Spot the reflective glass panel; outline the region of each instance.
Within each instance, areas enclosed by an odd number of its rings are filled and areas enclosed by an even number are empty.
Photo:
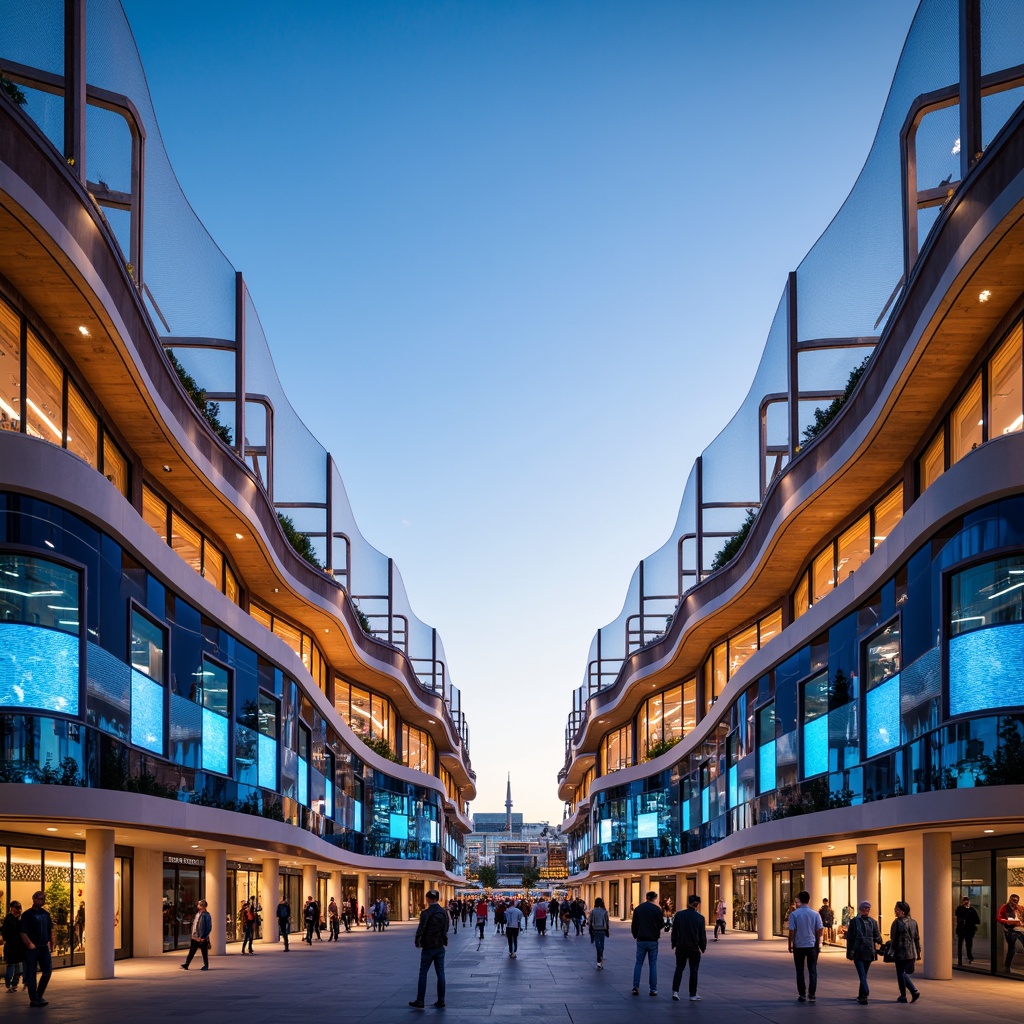
[[[900,520],[903,513],[903,492],[902,483],[876,504],[874,512],[874,533],[872,539],[873,548],[883,541]]]
[[[166,647],[166,631],[133,607],[131,615],[131,662],[133,667],[159,682],[163,683],[165,679],[164,670],[164,658]]]
[[[28,336],[27,429],[28,433],[58,445],[63,443],[63,368],[39,339],[30,331]]]
[[[201,571],[201,536],[198,530],[176,513],[172,511],[172,528],[171,545],[175,552],[198,573]]]
[[[834,586],[834,556],[833,547],[830,543],[814,560],[812,568],[812,599],[815,604],[831,592]]]
[[[900,625],[898,619],[890,623],[868,640],[866,647],[866,689],[870,690],[900,671]]]
[[[79,573],[75,570],[42,558],[11,554],[0,554],[0,622],[20,622],[36,626],[40,626],[79,636]]]
[[[756,623],[730,639],[729,644],[729,678],[733,675],[758,648],[758,627]]]
[[[983,421],[982,392],[981,378],[979,374],[971,383],[963,397],[953,410],[950,422],[951,465],[960,460],[969,452],[982,443],[984,426]]]
[[[119,491],[123,495],[128,496],[129,477],[127,460],[123,454],[111,438],[104,431],[103,444],[103,474]]]
[[[866,698],[867,717],[866,734],[866,753],[869,758],[894,747],[900,742],[900,677],[896,675],[869,692]]]
[[[794,594],[794,610],[793,608],[794,619],[798,618],[806,612],[809,608],[809,586],[807,573],[805,572],[798,581],[796,587]]]
[[[1019,324],[992,357],[989,364],[989,439],[1020,430],[1024,419],[1024,407],[1022,403],[1022,329]]]
[[[223,554],[206,538],[203,546],[204,568],[204,578],[218,589],[223,591],[223,577],[224,565]]]
[[[920,464],[920,485],[922,491],[928,488],[944,471],[944,442],[943,431],[940,429],[921,457]]]
[[[167,503],[151,489],[143,485],[143,517],[146,522],[158,535],[162,541],[167,542]]]
[[[994,625],[1021,622],[1024,617],[1024,557],[1016,556],[975,566],[952,576],[950,583],[950,632],[952,636]]]
[[[203,707],[223,716],[227,716],[230,703],[230,675],[227,669],[216,663],[204,658],[202,670],[202,701]]]
[[[689,680],[683,684],[683,734],[685,735],[692,731],[696,725],[696,678]]]
[[[856,571],[869,557],[871,552],[870,523],[870,515],[865,515],[839,537],[838,546],[837,577],[840,583]]]
[[[0,301],[0,429],[18,431],[20,427],[20,396],[21,362],[20,319],[6,303]]]
[[[131,742],[135,745],[159,754],[163,754],[164,688],[147,676],[136,670],[132,670],[131,725]]]
[[[98,421],[96,416],[82,394],[74,384],[69,381],[68,390],[68,409],[67,448],[96,470],[98,467]]]
[[[781,633],[782,627],[782,615],[781,608],[762,619],[759,624],[759,644],[761,648],[773,638]]]

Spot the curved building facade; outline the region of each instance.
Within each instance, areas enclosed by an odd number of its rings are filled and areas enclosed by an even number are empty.
[[[186,945],[196,899],[207,898],[215,922],[214,952],[242,936],[237,909],[251,895],[264,904],[265,941],[277,941],[272,916],[282,893],[290,898],[296,929],[305,899],[389,900],[394,920],[418,913],[427,888],[461,884],[469,802],[475,795],[467,722],[437,634],[412,613],[398,569],[360,536],[333,459],[304,426],[283,391],[246,284],[206,233],[178,186],[162,143],[131,31],[117,0],[26,3],[1,0],[0,56],[0,896],[30,905],[32,891],[45,887],[56,926],[57,964],[84,963],[91,978],[111,975],[115,956],[145,955]]]
[[[870,154],[843,208],[788,280],[750,391],[741,408],[693,466],[670,542],[639,565],[619,619],[598,631],[566,730],[566,759],[559,778],[575,882],[624,918],[652,887],[668,907],[698,892],[708,916],[724,901],[728,927],[781,936],[792,898],[804,887],[835,909],[828,940],[841,943],[852,907],[867,899],[886,928],[896,899],[907,899],[923,924],[925,974],[949,978],[958,953],[952,922],[961,895],[970,896],[982,919],[968,970],[1005,971],[1007,949],[996,911],[1024,881],[1024,367],[1022,356],[1024,204],[1024,90],[1021,12],[1011,5],[924,0],[917,11]],[[1008,973],[1024,978],[1024,957],[1017,956]]]

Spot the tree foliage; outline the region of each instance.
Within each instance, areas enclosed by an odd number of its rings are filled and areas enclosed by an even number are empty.
[[[478,871],[478,880],[484,888],[495,888],[498,883],[498,876],[496,867],[493,865],[481,865]]]
[[[165,349],[166,353],[182,384],[195,406],[217,435],[222,440],[228,445],[232,445],[232,438],[231,431],[219,420],[220,410],[219,403],[208,400],[205,389],[201,388],[195,380],[184,368],[171,349]]]
[[[293,549],[305,560],[316,568],[322,570],[323,566],[318,559],[310,539],[307,535],[299,531],[290,517],[278,511],[278,518],[285,535]]]
[[[805,429],[802,439],[802,446],[808,444],[818,436],[838,414],[852,394],[865,370],[870,359],[869,355],[850,374],[843,393],[835,398],[829,405],[823,408],[817,407],[814,412],[814,418],[811,424]]]
[[[749,533],[757,514],[757,509],[749,507],[746,511],[746,516],[737,533],[725,543],[712,560],[711,570],[714,571],[725,566],[733,559],[740,549]]]

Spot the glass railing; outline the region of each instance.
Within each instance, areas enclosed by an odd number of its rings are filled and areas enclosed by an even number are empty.
[[[684,594],[711,572],[717,552],[741,527],[749,509],[757,509],[789,462],[800,450],[815,412],[843,393],[852,372],[871,354],[902,296],[906,267],[905,235],[917,240],[909,258],[915,261],[949,196],[959,184],[959,0],[923,0],[911,25],[870,152],[846,201],[786,283],[749,391],[731,420],[699,457],[687,479],[676,523],[666,544],[642,561],[631,579],[621,613],[594,635],[581,688],[575,692],[567,730],[566,767],[572,762],[572,741],[587,718],[580,694],[590,696],[615,684],[627,656],[660,638]],[[1024,8],[1015,0],[981,0],[982,140],[987,147],[1024,100],[1024,79],[1017,68],[1024,63]],[[904,125],[921,97],[938,96],[945,90],[953,95],[923,108],[914,138],[918,202],[904,221],[904,194],[910,186],[904,171]]]
[[[86,0],[86,82],[90,94],[87,112],[85,165],[88,188],[103,209],[162,342],[221,408],[220,420],[230,429],[234,444],[279,510],[290,517],[298,530],[309,535],[320,564],[348,591],[368,620],[369,634],[404,651],[424,687],[443,696],[454,726],[468,748],[468,733],[458,693],[452,686],[435,631],[414,615],[400,576],[390,559],[367,542],[357,527],[343,482],[327,451],[306,427],[285,394],[255,307],[237,273],[190,206],[179,185],[165,149],[137,47],[119,0]],[[27,94],[24,109],[62,154],[63,150],[64,0],[0,0],[0,68]],[[238,396],[244,395],[244,446],[234,434]],[[244,345],[244,381],[236,380],[235,348]],[[133,169],[142,168],[141,180],[133,193]],[[236,323],[244,321],[244,335],[236,338]]]

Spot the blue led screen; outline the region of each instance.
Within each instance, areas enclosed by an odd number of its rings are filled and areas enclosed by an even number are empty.
[[[774,740],[761,745],[759,749],[759,793],[773,792],[776,787],[776,745]]]
[[[353,829],[358,832],[362,832],[363,828],[363,805],[361,801],[353,801]]]
[[[827,772],[829,768],[829,748],[828,715],[824,715],[804,725],[803,734],[804,768],[804,776],[809,777]]]
[[[606,844],[612,842],[612,824],[611,819],[602,819],[599,823],[599,843]]]
[[[203,770],[222,774],[228,774],[228,719],[207,708],[202,708],[202,750],[201,757]]]
[[[408,817],[404,815],[391,813],[389,816],[389,838],[399,840],[405,840],[409,838]]]
[[[898,674],[867,693],[866,699],[867,718],[866,731],[866,753],[869,758],[891,749],[900,743],[900,678]]]
[[[144,674],[132,669],[132,687],[131,742],[135,745],[159,754],[163,754],[164,697],[164,688]]]
[[[705,822],[709,821],[710,815],[710,792],[708,788],[704,788],[701,792],[701,820]]]
[[[332,817],[334,813],[333,798],[333,786],[330,778],[325,778],[325,808],[324,812],[327,816]]]
[[[738,765],[734,765],[729,768],[728,775],[729,808],[738,806]]]
[[[637,839],[657,838],[658,834],[658,816],[657,812],[650,812],[637,815]]]
[[[304,758],[297,757],[297,768],[298,800],[301,805],[308,806],[308,772],[307,763]]]
[[[258,781],[261,788],[277,790],[277,741],[269,737],[260,734],[258,738]]]
[[[949,645],[949,693],[950,715],[957,715],[990,709],[1024,704],[1024,624],[1008,624],[979,630],[951,638]]]
[[[1,623],[0,628],[0,705],[23,709],[42,710],[77,716],[79,712],[79,641],[77,636],[18,623]]]

